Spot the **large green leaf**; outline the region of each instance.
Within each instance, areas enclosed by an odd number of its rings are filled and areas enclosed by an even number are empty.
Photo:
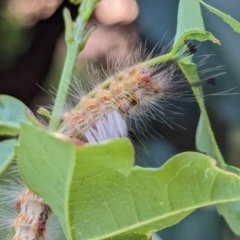
[[[20,128],[20,122],[23,121],[29,121],[26,115],[26,111],[30,111],[22,102],[10,96],[4,95],[0,95],[0,135],[12,135],[14,136],[19,134]]]
[[[148,239],[146,234],[175,224],[194,210],[200,207],[218,203],[240,200],[240,177],[232,173],[228,173],[216,167],[213,159],[203,154],[187,152],[175,156],[159,169],[144,168],[133,166],[134,152],[131,143],[126,139],[119,139],[96,145],[87,145],[81,148],[75,147],[70,143],[61,141],[41,129],[24,123],[22,129],[20,144],[16,149],[20,171],[24,180],[31,189],[47,201],[59,217],[69,240],[95,240],[99,239],[124,240],[131,240]]]
[[[0,142],[0,175],[2,174],[7,167],[11,162],[11,161],[14,157],[14,147],[17,142],[17,140],[15,139],[9,139],[11,140],[7,140]]]
[[[216,15],[221,18],[222,18],[222,20],[226,22],[234,31],[240,33],[240,22],[237,21],[230,16],[209,5],[205,3],[202,1],[200,1],[208,10]]]

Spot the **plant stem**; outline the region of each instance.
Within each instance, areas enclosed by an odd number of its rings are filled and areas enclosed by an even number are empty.
[[[78,52],[78,45],[74,44],[72,44],[67,46],[67,52],[63,70],[62,73],[57,95],[51,118],[49,125],[50,130],[56,130],[57,127],[59,122],[59,116],[61,113],[63,104],[65,103],[71,78],[74,69],[76,58],[77,60]]]
[[[50,131],[56,131],[58,127],[59,123],[59,117],[62,112],[62,109],[66,101],[67,95],[76,61],[79,53],[84,47],[89,36],[93,29],[92,27],[87,33],[84,29],[86,24],[99,0],[83,0],[80,6],[78,11],[78,15],[74,24],[73,25],[70,13],[67,9],[64,9],[63,16],[64,14],[65,28],[65,39],[67,47],[67,51],[63,69],[59,85],[55,102],[50,120],[49,127]]]

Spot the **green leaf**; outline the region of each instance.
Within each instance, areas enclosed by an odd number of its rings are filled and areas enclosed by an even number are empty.
[[[200,118],[197,130],[196,139],[196,145],[199,151],[203,152],[207,154],[213,158],[217,160],[217,162],[220,167],[224,167],[225,163],[222,156],[217,144],[213,133],[211,127],[203,99],[203,94],[201,86],[194,87],[193,83],[200,81],[197,71],[197,68],[195,64],[191,62],[190,58],[189,61],[183,60],[185,61],[179,60],[178,64],[181,70],[188,81],[189,83],[193,85],[192,90],[200,108],[201,112]]]
[[[159,169],[143,168],[133,165],[134,151],[129,139],[118,139],[95,145],[86,145],[81,148],[60,140],[39,128],[23,122],[20,144],[16,149],[20,171],[24,180],[32,190],[47,201],[59,217],[69,240],[98,240],[102,239],[115,240],[133,240],[146,239],[147,234],[174,224],[178,222],[197,208],[213,204],[240,200],[240,177],[232,173],[226,172],[216,167],[213,159],[203,154],[189,152],[177,155],[172,158]]]
[[[203,152],[207,154],[218,161],[220,166],[223,168],[225,167],[225,163],[217,144],[215,139],[214,134],[211,128],[210,122],[206,111],[204,108],[202,111],[201,109],[201,113],[199,121],[197,128],[196,139],[196,145],[199,151]]]
[[[192,89],[199,105],[200,109],[201,109],[201,113],[197,129],[196,138],[196,145],[199,151],[203,152],[207,154],[217,160],[218,165],[223,169],[227,171],[230,171],[239,175],[239,169],[235,167],[225,164],[224,160],[219,149],[215,139],[205,107],[202,97],[202,91],[200,87],[193,87]],[[225,203],[217,206],[218,212],[223,215],[225,219],[228,223],[231,228],[236,234],[240,235],[240,227],[239,229],[240,221],[240,202],[232,202],[230,203]],[[192,63],[183,62],[180,61],[178,64],[189,82],[192,83],[199,80],[196,69],[196,65]]]
[[[152,238],[151,234],[143,234],[134,233],[130,234],[126,234],[126,235],[124,234],[122,235],[109,238],[106,239],[108,240],[152,240],[151,236]],[[101,239],[103,238],[98,238]]]
[[[208,10],[216,15],[221,18],[222,18],[222,20],[228,24],[234,31],[240,33],[240,22],[237,21],[230,16],[209,5],[205,3],[202,1],[200,1]]]
[[[225,164],[224,160],[219,149],[213,133],[204,103],[202,96],[202,91],[201,87],[192,87],[195,96],[200,108],[201,113],[197,129],[196,140],[196,145],[199,150],[207,154],[217,160],[217,164],[224,170],[233,172],[239,174],[239,169]],[[200,31],[205,31],[199,7],[199,3],[194,1],[180,0],[179,10],[177,32],[178,44],[185,38],[186,32],[190,29],[200,29]],[[225,203],[217,206],[219,213],[223,215],[226,220],[231,228],[236,234],[240,235],[240,228],[238,227],[240,224],[240,206],[239,202],[234,202],[230,203]],[[190,84],[199,81],[196,65],[192,63],[190,58],[188,59],[181,59],[178,63],[179,66]],[[214,42],[211,35],[204,35]],[[190,17],[197,20],[191,21]]]
[[[219,214],[223,215],[226,221],[231,228],[233,232],[237,235],[240,235],[239,222],[240,224],[240,201],[235,202],[220,204],[217,205],[217,209],[219,213]]]
[[[219,40],[215,38],[212,34],[212,33],[205,31],[204,25],[201,12],[200,5],[198,0],[180,0],[178,11],[177,32],[175,37],[175,41],[174,46],[175,47],[179,49],[179,46],[182,46],[185,40],[190,40],[194,39],[199,41],[203,41],[210,40],[216,43],[220,44]]]
[[[19,134],[20,130],[20,122],[23,121],[29,121],[26,115],[26,111],[30,111],[22,102],[10,96],[4,95],[0,95],[0,135],[10,135],[15,136]]]
[[[239,175],[240,170],[238,168],[226,165],[219,149],[215,139],[214,134],[211,128],[210,122],[201,95],[201,88],[192,87],[193,91],[198,103],[201,110],[201,114],[197,128],[196,139],[196,145],[199,151],[203,152],[207,154],[217,160],[218,165],[223,169],[227,171],[230,171]],[[240,235],[240,227],[239,229],[240,221],[240,202],[233,202],[217,205],[218,212],[223,215],[225,219],[228,223],[231,228],[236,234]],[[184,62],[179,62],[179,66],[190,83],[192,83],[199,80],[197,73],[196,66],[193,64]]]
[[[7,140],[0,142],[0,175],[2,174],[11,162],[14,157],[14,146],[16,145],[17,141],[16,139],[9,139],[11,140]]]
[[[180,0],[178,8],[178,23],[177,32],[176,36],[181,36],[183,32],[191,31],[192,30],[196,30],[205,31],[204,24],[202,17],[199,1],[197,0]]]

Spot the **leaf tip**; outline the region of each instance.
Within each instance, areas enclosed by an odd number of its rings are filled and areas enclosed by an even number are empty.
[[[216,38],[213,36],[211,36],[211,41],[216,44],[221,45],[221,44],[220,40]]]

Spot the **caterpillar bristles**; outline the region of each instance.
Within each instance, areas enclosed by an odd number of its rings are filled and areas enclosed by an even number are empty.
[[[67,101],[62,116],[62,123],[59,132],[63,133],[72,138],[91,143],[98,142],[117,137],[127,137],[130,129],[137,125],[139,128],[139,121],[144,123],[144,119],[154,117],[157,112],[160,119],[168,124],[172,120],[163,112],[167,109],[172,107],[172,100],[188,101],[194,98],[192,94],[190,99],[190,90],[189,85],[177,72],[178,68],[175,62],[169,62],[153,67],[144,66],[143,62],[152,57],[152,53],[146,54],[142,49],[136,49],[127,56],[123,54],[125,57],[125,61],[121,61],[122,57],[111,65],[108,60],[107,70],[100,73],[99,70],[94,70],[92,66],[88,69],[87,79],[83,81],[94,87],[87,93],[84,92],[83,82],[74,83],[70,94],[70,98],[74,97],[78,101]],[[189,42],[180,52],[177,58],[183,58],[196,52],[197,47]],[[196,82],[192,87],[197,87],[205,82],[211,85],[216,85],[215,77],[224,73],[218,73],[200,82]],[[198,65],[200,66],[204,64],[209,56],[202,58]],[[103,82],[104,78],[108,80]]]
[[[48,225],[49,230],[47,230],[47,225],[48,219],[52,216],[52,211],[50,207],[43,199],[39,197],[35,194],[30,191],[20,179],[20,177],[17,171],[16,167],[12,167],[8,173],[4,175],[1,181],[0,197],[1,201],[0,215],[1,215],[0,225],[0,229],[1,239],[8,240],[43,240],[52,239],[52,236],[48,233],[51,232],[51,226]],[[55,234],[53,239],[57,239],[58,234]]]

